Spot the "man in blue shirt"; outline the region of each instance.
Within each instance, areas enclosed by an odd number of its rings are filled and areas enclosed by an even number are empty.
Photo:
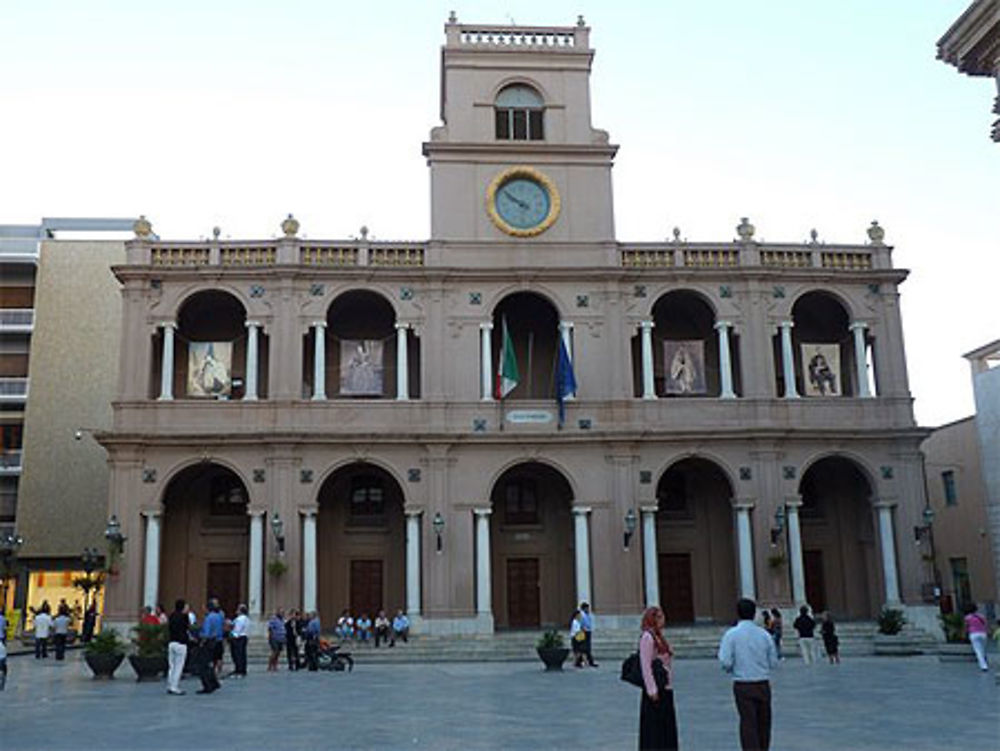
[[[204,694],[212,693],[220,687],[215,666],[216,661],[221,661],[223,642],[223,631],[224,619],[217,599],[211,598],[207,606],[208,612],[205,617],[200,632],[200,676],[202,683],[202,688],[195,693]]]
[[[718,655],[723,670],[732,674],[734,698],[740,719],[740,740],[743,751],[767,751],[770,745],[771,727],[771,695],[769,681],[770,672],[778,665],[777,651],[771,634],[753,622],[757,607],[753,600],[743,598],[737,602],[738,624],[726,631],[720,644]]]
[[[321,623],[318,614],[314,611],[309,614],[309,619],[304,633],[305,639],[305,655],[308,671],[318,671],[318,662],[319,642],[321,631]]]
[[[594,625],[593,616],[590,609],[589,603],[583,601],[580,605],[581,619],[581,627],[585,635],[582,647],[582,652],[588,663],[591,667],[598,667],[598,665],[594,660],[592,653],[592,638]]]

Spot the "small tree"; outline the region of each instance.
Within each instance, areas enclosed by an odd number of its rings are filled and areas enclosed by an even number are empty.
[[[894,635],[899,634],[906,622],[905,613],[899,609],[884,607],[880,613],[877,620],[879,633],[885,635]]]
[[[162,624],[149,624],[141,623],[132,629],[135,635],[132,640],[136,655],[140,657],[167,657],[167,627]]]
[[[958,613],[940,613],[938,617],[944,633],[946,642],[951,643],[968,643],[968,638],[964,631],[964,620],[962,615]]]

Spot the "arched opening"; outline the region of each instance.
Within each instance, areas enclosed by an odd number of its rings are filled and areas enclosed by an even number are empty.
[[[497,140],[544,140],[544,101],[535,88],[522,84],[512,84],[502,89],[495,100],[495,135]]]
[[[220,290],[205,290],[193,294],[184,301],[177,314],[173,348],[172,393],[176,398],[197,399],[243,399],[247,393],[248,349],[247,313],[243,305],[233,294]],[[268,384],[269,337],[259,328],[257,332],[256,397],[267,398]],[[158,328],[153,340],[153,359],[150,377],[150,397],[160,395],[164,346],[164,329]]]
[[[715,312],[700,294],[686,290],[667,292],[653,305],[653,365],[655,394],[660,397],[716,397],[720,395],[722,382],[720,370],[719,333],[715,327],[716,321]],[[739,338],[730,327],[728,338],[733,388],[736,394],[742,393],[741,366],[739,355]],[[642,369],[641,336],[634,336],[632,340],[633,386],[636,397],[642,395]]]
[[[490,519],[491,541],[492,603],[495,623],[498,628],[536,628],[540,626],[566,626],[575,604],[575,574],[573,524],[571,508],[573,497],[569,483],[561,473],[547,465],[535,462],[526,462],[510,468],[497,481],[491,493],[492,514]]]
[[[801,396],[818,397],[855,396],[859,393],[853,338],[850,329],[850,317],[841,302],[831,294],[814,290],[799,297],[792,308],[793,329],[791,333],[796,392]],[[777,394],[785,394],[781,337],[779,332],[773,339]],[[866,351],[870,345],[866,338]]]
[[[811,607],[818,612],[828,610],[839,618],[870,618],[877,614],[877,598],[872,596],[880,591],[880,569],[875,537],[875,515],[871,505],[872,487],[865,473],[851,460],[837,455],[815,461],[803,475],[800,485],[802,504],[799,511],[802,543],[806,598]]]
[[[248,577],[249,517],[247,513],[248,494],[245,485],[234,472],[223,466],[212,463],[202,463],[187,467],[176,474],[169,483],[164,494],[159,592],[160,599],[166,604],[181,596],[199,610],[210,597],[217,597],[227,614],[233,614],[238,604],[246,602]]]
[[[329,398],[358,399],[375,399],[396,398],[398,381],[398,339],[396,314],[392,305],[380,294],[367,290],[353,290],[340,295],[331,304],[327,312],[324,334],[325,376],[323,393]],[[420,352],[419,339],[411,329],[405,329],[408,398],[420,398]],[[316,327],[312,326],[303,339],[303,396],[317,394],[314,382],[316,347]]]
[[[319,510],[317,520],[318,606],[325,621],[330,623],[347,607],[355,616],[366,614],[373,619],[381,608],[389,613],[405,606],[405,534],[404,497],[401,487],[388,472],[370,463],[359,462],[339,469],[327,478],[319,491]]]
[[[731,484],[723,470],[713,462],[702,458],[685,458],[670,466],[662,475],[657,487],[657,542],[660,600],[669,623],[730,621],[737,596],[737,559],[734,542]]]
[[[506,296],[496,307],[493,317],[492,346],[493,362],[501,364],[504,324],[511,340],[519,378],[517,385],[504,399],[513,400],[550,399],[555,397],[556,386],[555,381],[560,319],[556,308],[542,296],[531,292],[519,292]],[[494,378],[494,397],[497,386]]]

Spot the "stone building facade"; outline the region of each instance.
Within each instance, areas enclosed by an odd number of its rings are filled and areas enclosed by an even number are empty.
[[[328,623],[342,610],[407,609],[424,632],[467,633],[565,623],[575,603],[588,599],[605,626],[632,625],[646,603],[663,603],[671,622],[727,621],[740,594],[785,607],[804,602],[849,618],[870,618],[887,602],[919,605],[923,583],[918,554],[907,537],[925,505],[919,444],[908,385],[898,303],[905,271],[894,268],[882,228],[873,223],[863,244],[763,244],[744,218],[733,241],[621,242],[615,238],[611,171],[617,148],[591,121],[589,76],[594,55],[587,27],[466,26],[450,19],[442,52],[441,123],[423,146],[431,177],[431,237],[425,242],[302,239],[290,216],[279,240],[182,242],[153,239],[143,222],[116,272],[123,292],[122,360],[112,429],[99,435],[111,465],[109,503],[127,538],[118,574],[108,586],[108,619],[129,620],[143,603],[218,595],[228,607],[245,600],[253,613],[291,604],[319,610]],[[498,400],[498,373],[517,363],[516,387]]]
[[[1000,114],[1000,0],[974,0],[937,43],[939,59],[955,67],[961,72],[971,76],[991,78],[995,82],[998,94],[994,99],[992,110],[993,114]],[[992,123],[990,135],[993,141],[1000,142],[1000,118]]]

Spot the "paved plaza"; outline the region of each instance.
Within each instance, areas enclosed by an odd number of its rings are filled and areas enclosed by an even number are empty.
[[[77,651],[63,664],[24,657],[11,658],[7,690],[0,694],[0,748],[5,749],[238,749],[364,748],[379,749],[479,749],[492,748],[575,749],[635,748],[637,734],[638,690],[618,680],[618,665],[606,661],[599,669],[546,673],[536,663],[463,663],[439,665],[358,665],[353,673],[267,673],[254,664],[246,681],[226,680],[216,695],[196,696],[197,680],[185,679],[186,697],[166,696],[164,683],[135,683],[128,665],[122,665],[118,678],[108,683],[92,680]],[[774,679],[774,749],[926,749],[965,748],[992,749],[1000,747],[1000,691],[992,673],[981,673],[973,663],[939,663],[935,657],[867,658],[851,659],[836,667],[823,664],[807,667],[797,660],[783,662]],[[675,667],[676,697],[682,748],[705,750],[737,748],[736,717],[729,683],[713,660],[681,660]]]

